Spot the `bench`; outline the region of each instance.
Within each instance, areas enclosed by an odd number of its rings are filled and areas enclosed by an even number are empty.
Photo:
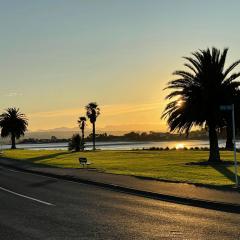
[[[92,163],[88,161],[87,158],[80,157],[79,160],[79,162],[82,166],[84,169],[84,166],[88,166],[87,167]]]

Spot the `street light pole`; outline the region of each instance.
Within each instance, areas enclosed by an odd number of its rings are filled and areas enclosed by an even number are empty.
[[[238,168],[237,164],[236,151],[236,142],[235,125],[235,119],[234,108],[234,104],[230,105],[220,105],[220,110],[223,111],[230,111],[231,109],[232,113],[232,127],[233,135],[234,151],[234,161],[235,173],[235,177],[236,187],[240,186],[239,185],[238,176],[238,172],[237,168]]]
[[[233,135],[234,151],[234,160],[235,172],[235,176],[236,186],[237,188],[239,184],[238,181],[238,173],[237,166],[236,151],[236,143],[235,128],[235,119],[234,108],[234,104],[232,104],[232,121]]]

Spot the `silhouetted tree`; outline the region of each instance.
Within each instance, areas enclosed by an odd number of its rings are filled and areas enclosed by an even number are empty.
[[[97,103],[96,102],[92,102],[90,103],[85,107],[86,111],[86,114],[90,121],[92,125],[93,129],[93,139],[92,137],[93,141],[93,150],[97,149],[95,147],[95,124],[96,120],[100,113],[100,108],[99,108]]]
[[[78,151],[76,152],[80,151],[81,145],[81,138],[79,134],[74,134],[70,140],[68,145],[68,149],[71,150]]]
[[[26,118],[25,114],[21,113],[18,108],[7,108],[5,112],[0,115],[0,121],[1,135],[2,137],[6,137],[10,136],[11,140],[11,149],[16,149],[16,139],[19,139],[22,135],[23,137],[26,130],[27,130],[28,122],[27,118]]]
[[[56,136],[51,136],[51,140],[50,138],[51,142],[56,142],[58,140]]]
[[[167,119],[170,131],[186,132],[188,134],[190,130],[193,126],[206,126],[209,133],[210,151],[209,158],[209,162],[216,162],[220,161],[220,157],[218,143],[217,128],[224,126],[226,122],[224,118],[224,113],[220,111],[220,105],[231,104],[232,98],[237,92],[240,85],[236,80],[240,75],[240,73],[232,74],[229,76],[230,72],[240,63],[240,61],[237,61],[224,70],[225,61],[228,49],[224,49],[222,53],[217,48],[211,48],[213,49],[201,50],[193,53],[193,57],[184,57],[189,63],[184,64],[191,71],[177,71],[173,73],[178,79],[169,82],[166,89],[173,91],[165,98],[172,101],[168,103],[163,113],[162,117]]]
[[[86,124],[86,117],[82,116],[80,117],[79,117],[78,121],[79,127],[81,131],[82,135],[81,140],[81,147],[83,151],[84,149],[84,143],[85,145],[84,138],[84,132]]]

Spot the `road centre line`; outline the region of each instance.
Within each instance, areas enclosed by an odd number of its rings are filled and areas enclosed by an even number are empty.
[[[19,172],[19,171],[11,169],[5,168],[2,169],[7,169],[8,171],[15,172]]]
[[[55,205],[41,200],[34,198],[18,193],[2,187],[0,187],[0,190],[10,193],[14,195],[28,199],[34,201],[50,206],[55,206]]]
[[[23,171],[14,169],[14,170],[9,167],[7,167],[3,166],[5,167],[0,167],[0,169],[9,170],[7,171],[14,172],[22,174],[37,176],[39,176],[43,178],[55,179],[59,179],[57,178],[52,176],[48,176],[36,173],[29,172],[25,172],[23,169]]]

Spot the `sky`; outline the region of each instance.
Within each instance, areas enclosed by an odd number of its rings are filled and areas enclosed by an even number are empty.
[[[114,130],[167,131],[166,121],[159,119],[167,102],[164,99],[167,94],[163,89],[169,81],[173,79],[172,72],[183,68],[184,60],[181,56],[190,56],[191,52],[213,46],[222,49],[229,46],[227,65],[240,58],[240,36],[239,25],[240,17],[239,13],[240,1],[210,0],[120,0],[43,0],[39,1],[27,0],[0,0],[0,83],[0,111],[13,106],[17,107],[26,114],[29,120],[29,131],[66,127],[70,128],[77,127],[77,118],[85,112],[84,107],[88,102],[96,101],[102,110],[97,122],[97,128],[109,131]]]

